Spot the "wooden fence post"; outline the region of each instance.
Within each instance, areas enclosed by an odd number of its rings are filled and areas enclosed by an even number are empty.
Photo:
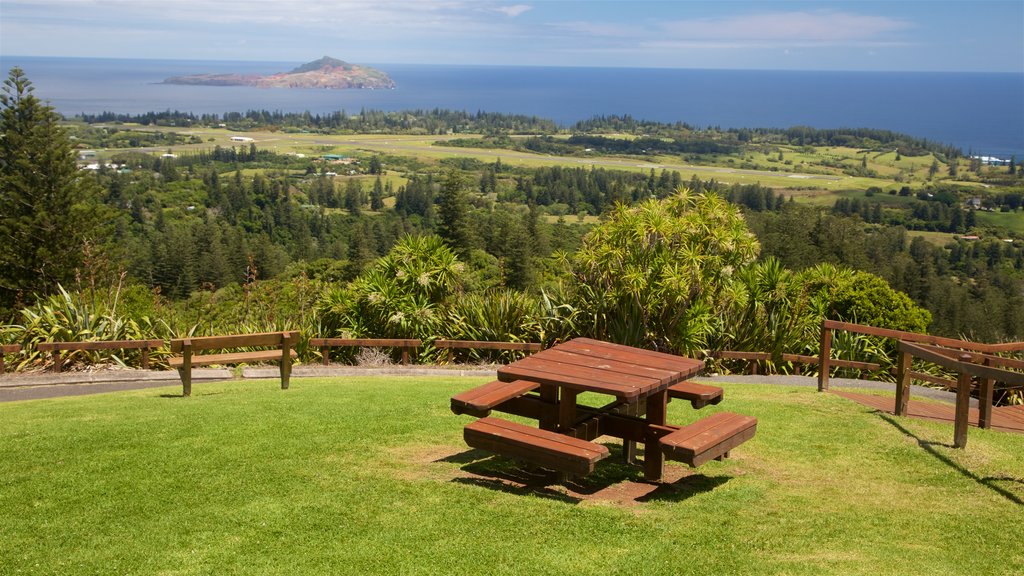
[[[281,389],[286,391],[289,387],[289,383],[291,371],[291,349],[294,343],[289,332],[282,333],[282,356],[280,363]]]
[[[965,448],[967,441],[969,407],[972,376],[961,368],[959,375],[957,384],[955,414],[954,425],[954,447],[959,448]],[[960,356],[960,362],[969,362],[971,356],[966,354]]]
[[[330,363],[330,347],[325,345],[321,347],[322,357],[322,364],[327,367]]]
[[[898,416],[906,416],[908,411],[911,379],[911,370],[913,357],[905,351],[899,351],[898,361],[896,391],[894,413]]]
[[[192,367],[191,363],[192,353],[192,345],[190,340],[185,339],[182,349],[182,365],[178,368],[183,387],[183,397],[189,397],[191,394],[191,373]]]
[[[827,320],[823,320],[821,338],[821,345],[819,355],[819,364],[818,387],[818,391],[827,391],[829,388],[829,372],[830,368],[829,364],[831,349],[832,331],[827,325]]]
[[[979,420],[978,424],[979,428],[987,429],[991,427],[992,410],[994,390],[994,380],[991,378],[981,378],[979,382],[980,387],[979,392]],[[992,366],[991,358],[985,358],[984,366]]]

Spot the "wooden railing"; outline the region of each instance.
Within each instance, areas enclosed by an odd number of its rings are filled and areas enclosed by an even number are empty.
[[[447,350],[445,355],[447,363],[452,364],[454,357],[453,353],[454,349],[471,349],[494,350],[522,351],[530,354],[543,350],[543,344],[530,342],[505,342],[485,341],[451,340],[439,339],[433,341],[433,345],[437,348]]]
[[[967,440],[969,405],[971,397],[972,377],[979,378],[979,427],[986,428],[991,426],[992,397],[995,382],[1002,382],[1014,387],[1024,387],[1024,373],[1002,369],[996,366],[1024,368],[1024,361],[1015,360],[945,348],[900,341],[898,363],[895,414],[902,416],[907,416],[910,392],[910,382],[913,377],[910,368],[913,358],[918,358],[938,365],[958,373],[956,385],[956,404],[954,416],[954,447],[965,448]],[[982,364],[974,363],[980,360]]]
[[[4,374],[6,369],[4,355],[9,354],[18,354],[21,350],[21,345],[17,344],[6,344],[4,345],[0,345],[0,375]]]
[[[760,363],[773,361],[773,354],[766,352],[727,351],[711,351],[707,353],[707,357],[719,359],[748,360],[747,370],[752,374],[758,374],[760,370]],[[793,364],[794,374],[798,375],[802,374],[801,365],[820,365],[819,356],[784,353],[779,356],[779,360]],[[881,368],[879,364],[847,360],[831,359],[830,366],[866,371],[876,371]]]
[[[841,361],[829,358],[831,354],[833,331],[841,330],[873,336],[893,339],[903,342],[932,345],[978,354],[992,354],[1024,350],[1024,342],[1018,342],[999,344],[986,344],[916,333],[874,327],[825,319],[822,324],[819,359],[818,382],[819,391],[828,390],[830,367],[843,367]],[[910,372],[912,379],[926,381],[952,388],[956,387],[956,382],[920,372]]]
[[[421,347],[431,344],[438,349],[446,351],[445,358],[448,363],[453,362],[453,349],[513,350],[531,353],[543,350],[543,344],[539,343],[454,340],[439,339],[430,341],[421,341],[417,339],[342,338],[311,338],[308,343],[312,347],[321,348],[323,364],[328,366],[330,362],[330,348],[339,347],[399,348],[402,353],[402,364],[408,364],[410,357],[410,352]]]
[[[409,364],[410,351],[422,346],[419,339],[384,339],[362,338],[310,338],[309,347],[317,347],[321,348],[323,365],[330,365],[330,347],[361,347],[384,348],[401,348],[401,364]]]
[[[84,350],[88,351],[111,350],[140,349],[142,354],[141,365],[143,369],[149,369],[149,355],[151,350],[164,346],[164,341],[160,339],[146,339],[141,340],[96,341],[84,342],[49,342],[37,343],[36,348],[41,352],[52,352],[53,362],[52,371],[60,372],[63,364],[62,351],[75,351]]]

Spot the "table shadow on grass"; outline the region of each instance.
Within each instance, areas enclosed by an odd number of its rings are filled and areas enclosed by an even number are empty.
[[[674,466],[666,468],[666,479],[661,482],[644,481],[642,468],[625,463],[620,446],[607,444],[612,455],[598,463],[595,471],[586,477],[572,477],[561,483],[557,473],[519,462],[513,459],[494,455],[484,450],[472,449],[448,456],[436,461],[459,464],[466,475],[451,479],[452,482],[482,487],[512,494],[529,495],[577,504],[588,500],[608,500],[625,504],[632,504],[653,501],[680,502],[697,495],[711,491],[729,481],[728,476],[709,476],[699,473],[686,473],[690,469]]]
[[[947,457],[934,447],[938,446],[948,448],[955,448],[952,444],[948,443],[928,441],[921,438],[905,427],[892,416],[880,411],[875,411],[881,418],[906,436],[916,441],[921,448],[941,462],[967,478],[995,492],[1015,504],[1024,506],[1024,499],[995,483],[1000,482],[1014,482],[1024,485],[1024,479],[1001,476],[989,476],[983,477],[976,474]]]

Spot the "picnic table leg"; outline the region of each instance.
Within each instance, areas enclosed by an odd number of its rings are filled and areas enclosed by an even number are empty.
[[[634,465],[638,463],[636,447],[637,443],[633,440],[623,439],[623,459],[628,464]],[[627,405],[621,413],[631,416],[642,416],[641,405],[638,401]]]
[[[558,388],[550,385],[542,385],[539,392],[541,399],[545,401],[539,420],[539,427],[544,430],[553,431],[556,429],[558,422],[557,404],[558,398]]]
[[[662,479],[664,468],[664,457],[658,440],[654,435],[649,435],[645,441],[644,471],[645,481],[657,482]],[[665,425],[667,418],[668,391],[664,390],[648,397],[646,407],[646,424]]]
[[[564,432],[569,430],[574,426],[576,415],[576,399],[578,395],[577,391],[564,388],[561,391],[561,396],[558,406],[558,416],[559,420],[558,427],[559,431]]]

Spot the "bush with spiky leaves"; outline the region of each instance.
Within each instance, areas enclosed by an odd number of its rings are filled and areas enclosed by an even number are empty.
[[[694,194],[681,188],[676,195],[663,200],[650,200],[631,207],[618,205],[608,220],[589,234],[580,250],[569,259],[568,304],[574,312],[580,334],[630,345],[687,354],[706,348],[708,340],[721,328],[719,318],[725,287],[734,273],[753,262],[760,248],[737,208],[714,194]]]
[[[408,236],[401,240],[388,254],[377,261],[348,286],[328,290],[317,305],[322,324],[328,333],[373,338],[407,338],[430,339],[441,333],[444,322],[443,303],[460,289],[460,277],[466,269],[451,249],[437,236]]]
[[[447,315],[442,334],[449,339],[505,342],[543,342],[545,338],[542,326],[541,303],[529,295],[513,290],[503,289],[484,293],[466,294],[452,300],[447,308]],[[521,356],[520,352],[476,350],[471,350],[463,353],[467,358],[477,361],[492,360],[509,361]]]

